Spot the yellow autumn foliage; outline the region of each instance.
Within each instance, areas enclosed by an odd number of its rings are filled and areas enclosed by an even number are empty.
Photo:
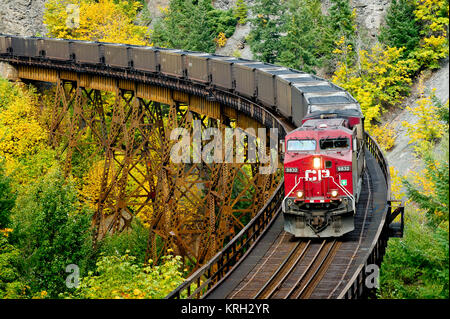
[[[405,197],[405,194],[403,190],[403,186],[401,176],[400,176],[398,171],[395,167],[391,166],[389,168],[390,172],[391,192],[391,198],[397,199],[401,199]]]
[[[413,56],[422,66],[434,69],[439,67],[439,60],[448,56],[449,52],[448,42],[449,8],[449,3],[445,0],[416,0],[416,9],[414,12],[417,19],[422,25],[420,47],[413,52]]]
[[[0,78],[0,161],[3,161],[5,172],[13,182],[11,185],[14,192],[18,191],[22,187],[34,182],[38,178],[59,165],[55,157],[57,152],[48,146],[48,131],[45,126],[42,119],[47,109],[43,107],[40,95],[36,93],[36,89],[31,86],[27,86],[20,82],[12,83],[6,80]]]
[[[422,79],[419,82],[419,91],[420,97],[415,106],[414,107],[408,106],[405,108],[418,118],[417,122],[413,123],[404,121],[402,124],[407,130],[407,134],[411,139],[408,144],[414,144],[413,148],[418,155],[423,154],[423,152],[430,149],[434,143],[434,140],[441,138],[445,130],[445,126],[436,115],[438,108],[432,101],[435,92],[434,88],[429,96],[427,96],[424,91],[424,87]]]
[[[371,133],[372,135],[376,140],[378,144],[382,149],[382,150],[387,151],[391,149],[395,145],[396,133],[395,131],[392,123],[387,123],[383,125],[376,125],[372,126]]]
[[[362,111],[366,119],[365,123],[367,131],[371,132],[372,126],[372,121],[377,119],[381,113],[383,108],[390,105],[397,105],[403,100],[404,96],[408,91],[411,83],[410,73],[413,60],[401,60],[402,49],[387,47],[385,48],[380,45],[376,45],[370,51],[362,50],[358,52],[359,58],[359,64],[353,64],[349,65],[343,58],[339,58],[338,66],[333,78],[333,82],[345,89],[360,103]],[[353,48],[346,46],[343,49],[344,42],[337,42],[338,48],[334,51],[338,54],[348,55]]]
[[[19,89],[19,95],[13,98],[5,109],[0,110],[0,156],[4,157],[7,161],[13,159],[24,156],[23,155],[35,152],[37,148],[47,140],[47,134],[42,128],[38,120],[37,96],[33,90],[29,91],[21,86]],[[16,87],[20,85],[18,83]]]
[[[42,157],[42,150],[47,148],[48,135],[45,129],[40,122],[40,109],[38,103],[38,95],[33,87],[27,87],[22,83],[18,82],[14,84],[10,83],[6,80],[0,79],[0,159],[4,160],[5,164],[5,170],[7,175],[14,175],[16,181],[20,184],[25,181],[24,179],[28,171],[25,171],[23,166],[28,164],[30,156],[41,153],[38,157]],[[34,173],[39,174],[39,172]]]
[[[49,31],[48,36],[58,38],[99,41],[114,43],[123,43],[139,45],[150,45],[149,39],[150,35],[148,27],[135,25],[133,22],[138,12],[142,5],[136,1],[127,1],[101,0],[97,1],[87,0],[49,0],[46,4],[46,11],[44,15],[44,23]],[[76,12],[69,10],[70,5],[77,7]]]
[[[220,32],[217,37],[216,37],[214,41],[215,41],[218,47],[224,47],[227,41],[227,39],[225,35],[225,33],[221,32]]]
[[[104,159],[93,164],[91,168],[83,180],[83,186],[79,194],[80,199],[88,205],[94,212],[97,208],[99,199],[101,191],[101,187],[102,179],[104,172]],[[113,168],[108,175],[108,184],[110,183],[115,170]],[[107,215],[113,212],[106,208],[103,212]],[[105,204],[108,206],[108,203]]]
[[[436,190],[436,186],[432,179],[430,172],[425,168],[418,171],[410,171],[409,173],[408,180],[411,180],[415,186],[419,189],[423,190],[424,195],[425,194],[431,194],[435,192]],[[440,164],[436,162],[436,166],[440,165]]]

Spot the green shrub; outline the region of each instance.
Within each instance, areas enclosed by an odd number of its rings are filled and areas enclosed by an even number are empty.
[[[66,297],[70,297],[86,299],[109,299],[113,298],[118,299],[130,299],[134,298],[139,299],[162,299],[184,281],[180,271],[181,263],[181,257],[168,256],[162,257],[163,263],[159,266],[147,266],[137,265],[135,257],[127,255],[120,256],[104,256],[99,259],[96,265],[97,267],[95,273],[91,272],[86,276],[81,279],[80,287],[71,295],[66,295]]]
[[[20,281],[20,277],[19,272],[17,267],[19,259],[21,254],[19,250],[9,243],[7,238],[0,233],[0,299],[12,298],[16,299],[19,298],[24,298],[29,296],[29,291],[27,287],[24,283]]]
[[[380,41],[387,46],[400,48],[403,47],[405,48],[402,54],[405,58],[415,49],[418,47],[420,39],[420,26],[416,19],[414,11],[415,11],[415,3],[411,0],[393,0],[387,12],[385,19],[385,25],[381,27],[379,38]]]
[[[247,5],[243,0],[237,0],[236,5],[233,10],[234,17],[237,19],[240,24],[245,24],[247,21],[248,6]]]
[[[59,293],[66,291],[65,279],[69,275],[64,271],[69,264],[77,264],[82,274],[88,270],[91,262],[92,253],[92,246],[90,230],[91,214],[82,207],[78,207],[78,203],[74,187],[66,181],[61,172],[57,171],[49,174],[19,194],[16,205],[13,211],[13,231],[11,235],[11,240],[14,245],[21,250],[20,265],[20,271],[24,276],[34,294],[44,291],[51,297],[57,297]]]
[[[147,244],[149,232],[137,219],[133,219],[131,230],[126,230],[120,233],[106,236],[99,244],[99,252],[106,256],[118,256],[128,254],[134,257],[136,262],[142,265],[146,262],[145,258],[146,256]]]
[[[389,240],[387,250],[380,271],[380,286],[379,297],[387,299],[449,298],[449,255],[448,226],[436,228],[428,226],[425,220],[420,215],[420,213],[409,210],[406,213],[406,220],[404,238],[395,238]]]

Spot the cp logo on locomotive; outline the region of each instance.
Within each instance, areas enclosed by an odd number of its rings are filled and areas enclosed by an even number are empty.
[[[324,178],[326,178],[330,177],[330,171],[326,169],[322,169],[324,170],[306,170],[305,173],[305,180],[308,181],[320,181]]]

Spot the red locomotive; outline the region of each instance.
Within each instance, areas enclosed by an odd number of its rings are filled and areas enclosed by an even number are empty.
[[[354,216],[362,184],[362,174],[365,166],[363,132],[363,121],[362,117],[323,118],[323,116],[316,116],[316,118],[310,117],[303,120],[303,125],[287,135],[285,139],[286,152],[284,161],[285,173],[285,192],[286,196],[283,202],[283,209],[285,221],[284,229],[296,237],[337,237],[354,230]]]

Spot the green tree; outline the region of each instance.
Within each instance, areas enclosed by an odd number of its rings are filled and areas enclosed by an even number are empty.
[[[2,167],[2,163],[0,161],[0,230],[9,226],[10,220],[11,211],[14,205],[15,201],[15,197],[12,192],[9,178],[4,175],[4,172]]]
[[[322,40],[328,37],[324,34],[325,21],[321,11],[321,4],[319,0],[310,1],[302,0],[291,0],[288,4],[289,8],[288,15],[289,20],[286,25],[287,33],[281,39],[281,52],[275,61],[285,66],[300,69],[309,72],[314,72],[314,68],[322,65],[324,55],[329,49]]]
[[[411,0],[393,0],[387,12],[385,19],[385,25],[381,27],[379,38],[380,42],[390,47],[405,48],[403,52],[403,57],[407,57],[410,53],[412,51],[418,47],[420,39],[420,26],[416,19],[414,11],[415,11],[415,3]]]
[[[90,230],[90,215],[83,207],[79,207],[74,187],[68,183],[58,170],[49,174],[24,191],[17,199],[17,204],[13,212],[13,231],[11,235],[11,240],[21,251],[20,268],[30,286],[33,293],[44,291],[51,297],[57,297],[59,293],[66,291],[65,278],[69,275],[64,271],[69,264],[77,264],[81,273],[88,270],[92,252],[92,246]]]
[[[245,24],[247,21],[248,6],[247,5],[243,0],[237,0],[235,7],[233,10],[234,14],[234,17],[239,20],[237,21],[241,24]]]
[[[171,0],[169,7],[163,18],[156,23],[152,39],[155,45],[166,47],[207,52],[214,52],[216,47],[214,40],[222,31],[229,38],[234,32],[237,19],[233,17],[232,9],[227,11],[214,9],[210,0],[200,0],[196,1],[192,0]]]
[[[335,39],[339,39],[343,36],[352,41],[355,35],[356,29],[355,15],[350,6],[349,0],[331,0],[331,6],[328,13],[328,23],[334,34]]]
[[[287,1],[283,0],[257,0],[252,8],[255,18],[251,20],[252,29],[249,35],[249,42],[252,51],[256,59],[270,63],[275,63],[279,56],[284,50],[281,40],[286,29],[287,17]]]
[[[356,14],[351,8],[348,0],[331,0],[331,6],[328,11],[328,15],[326,18],[326,26],[323,28],[327,31],[322,37],[323,45],[325,49],[324,65],[330,69],[327,71],[331,72],[336,69],[337,63],[333,56],[333,50],[336,46],[336,42],[342,42],[341,45],[349,46],[354,49],[349,51],[347,58],[349,63],[356,59],[355,41],[356,35]]]
[[[449,157],[448,132],[442,140],[440,147],[441,148],[440,155],[436,155],[429,151],[422,155],[423,161],[425,165],[425,176],[427,180],[427,184],[431,185],[433,191],[431,192],[422,189],[412,182],[405,179],[404,182],[408,197],[416,203],[419,207],[427,212],[428,220],[435,226],[436,226],[443,222],[447,222],[447,226],[448,228],[449,214]]]

